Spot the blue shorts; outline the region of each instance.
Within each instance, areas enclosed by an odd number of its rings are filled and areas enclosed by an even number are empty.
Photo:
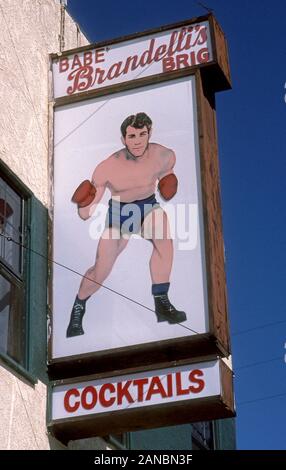
[[[160,206],[156,199],[155,194],[153,194],[147,198],[140,200],[136,200],[130,203],[122,202],[112,199],[109,200],[109,206],[106,219],[106,227],[111,228],[118,228],[121,234],[131,234],[129,235],[140,233],[143,222],[146,216],[156,208]]]

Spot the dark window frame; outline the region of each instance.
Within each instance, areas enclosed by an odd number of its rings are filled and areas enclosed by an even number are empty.
[[[117,448],[117,449],[122,450],[129,450],[130,448],[130,433],[125,433],[121,434],[110,434],[106,436],[103,437],[106,442],[109,443]]]
[[[204,421],[206,422],[193,423],[192,426],[191,436],[192,440],[192,445],[194,445],[197,449],[198,450],[214,450],[215,448],[215,432],[214,425],[213,421]],[[202,435],[198,429],[196,427],[197,424],[209,425],[210,437],[210,441],[208,442],[205,435]],[[203,429],[203,430],[205,434],[205,429]]]
[[[17,286],[22,292],[24,318],[23,325],[23,333],[21,341],[24,343],[23,350],[23,361],[13,358],[8,352],[0,351],[0,358],[6,365],[22,375],[27,379],[34,384],[38,381],[33,375],[29,373],[30,362],[29,358],[30,354],[30,323],[29,312],[30,290],[30,281],[29,277],[30,261],[29,250],[22,248],[21,259],[22,271],[18,272],[11,266],[0,256],[0,275],[14,286]],[[31,199],[32,193],[8,167],[0,160],[0,175],[4,182],[21,198],[22,210],[21,222],[22,224],[22,233],[21,242],[25,247],[29,248],[30,244]]]

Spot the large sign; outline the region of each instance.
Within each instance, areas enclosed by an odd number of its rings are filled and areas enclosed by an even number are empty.
[[[229,86],[223,52],[225,45],[213,16],[209,16],[140,35],[96,47],[91,46],[53,57],[53,79],[55,100],[53,174],[54,187],[53,214],[53,285],[51,301],[52,319],[52,336],[49,349],[50,369],[66,376],[87,372],[96,363],[97,371],[122,369],[128,360],[129,367],[154,363],[154,354],[158,363],[190,357],[228,354],[229,350],[220,212],[215,133],[215,121],[203,88],[207,69],[217,89]],[[220,48],[220,60],[217,54],[218,44]],[[213,83],[209,89],[214,93]]]
[[[204,256],[204,246],[196,108],[195,77],[190,77],[166,83],[164,86],[148,86],[131,93],[118,93],[108,100],[99,98],[55,110],[55,151],[54,226],[54,259],[72,271],[56,265],[54,269],[53,340],[53,356],[57,358],[177,338],[206,333],[209,329]],[[132,157],[132,153],[142,151],[132,147],[133,141],[122,146],[121,124],[131,115],[140,115],[140,111],[147,123],[152,122],[152,128],[138,142],[147,148],[143,156]],[[85,219],[70,198],[75,189],[85,179],[93,180],[102,197],[96,201]],[[84,299],[89,297],[85,304],[86,311],[82,321],[83,328],[78,336],[67,330],[76,295]],[[174,314],[174,319],[156,315],[156,288],[167,294],[171,302],[181,314]],[[179,180],[176,194],[167,202],[157,187],[160,177],[170,172]],[[120,203],[126,203],[121,220],[121,234],[117,218]],[[145,218],[139,213],[139,220],[133,221],[145,200]],[[146,132],[147,124],[142,129],[130,126],[136,132]],[[169,224],[170,233],[164,234],[164,224]],[[152,222],[158,234],[152,234]],[[111,201],[115,206],[111,212]],[[85,123],[79,127],[75,123]],[[86,277],[78,276],[75,271]]]
[[[55,99],[66,95],[71,96],[77,93],[81,93],[129,81],[191,67],[212,62],[213,57],[209,21],[202,21],[192,24],[187,24],[181,27],[142,37],[139,41],[138,38],[97,48],[92,48],[61,57],[53,63],[54,87]]]
[[[105,435],[111,432],[120,432],[140,428],[142,421],[147,422],[146,416],[153,416],[149,423],[149,427],[153,426],[155,422],[159,425],[169,424],[171,415],[173,425],[182,421],[182,415],[177,411],[184,407],[184,421],[194,422],[204,416],[211,418],[233,416],[232,376],[231,372],[223,362],[217,360],[203,363],[182,365],[174,367],[131,374],[94,379],[80,380],[76,382],[54,383],[52,390],[51,403],[51,414],[49,426],[55,435],[63,436],[67,439],[96,435]]]

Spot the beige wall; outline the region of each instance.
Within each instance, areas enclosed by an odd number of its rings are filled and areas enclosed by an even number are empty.
[[[48,142],[48,91],[49,53],[59,52],[59,41],[61,8],[58,0],[0,0],[0,107],[0,157],[21,179],[35,194],[45,206],[48,202],[48,160],[47,156]],[[68,49],[89,43],[83,35],[78,35],[78,30],[76,25],[66,12],[65,17],[65,48]]]
[[[59,0],[0,0],[0,152],[0,157],[10,168],[34,193],[46,208],[48,204],[48,99],[49,53],[59,52],[59,41],[61,10]],[[40,382],[34,387],[0,363],[0,449],[62,449],[62,445],[46,434],[46,387]],[[85,37],[81,34],[73,20],[65,12],[65,48],[69,49],[89,43]],[[105,442],[99,438],[92,442],[92,448],[106,448]],[[71,443],[69,448],[84,448],[86,443]]]

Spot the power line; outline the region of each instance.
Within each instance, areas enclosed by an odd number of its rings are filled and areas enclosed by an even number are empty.
[[[283,324],[286,323],[286,320],[279,320],[274,322],[273,322],[262,325],[255,327],[240,331],[236,333],[233,333],[232,336],[236,336],[260,329],[262,329],[279,324]]]
[[[198,1],[193,2],[195,3],[201,7],[209,13],[213,13],[214,11],[215,10],[202,3]]]
[[[39,256],[45,260],[65,269],[83,278],[88,280],[113,293],[129,301],[156,314],[154,310],[143,304],[121,293],[90,278],[71,268],[50,258],[20,243],[15,240],[10,236],[5,235],[4,233],[0,233],[0,236],[26,250]],[[200,334],[200,333],[180,323],[176,324],[196,334]]]
[[[255,403],[261,401],[270,400],[268,399],[273,399],[286,396],[286,392],[284,393],[279,394],[275,395],[272,395],[255,399],[242,402],[238,402],[237,405],[238,406],[240,406],[248,404]]]
[[[89,115],[80,123],[61,139],[56,143],[55,142],[54,147],[56,147],[64,141],[70,136],[84,124],[92,117],[103,107],[109,103],[113,98],[114,97],[111,97],[108,99],[98,108]],[[144,67],[142,67],[142,70],[135,76],[133,80],[136,80],[154,64],[154,58],[151,62]],[[161,57],[160,61],[161,60],[168,56],[168,49]],[[174,45],[177,45],[179,40],[179,35],[178,37],[174,43]]]
[[[273,362],[278,361],[278,360],[283,362],[283,357],[279,356],[280,357],[277,357],[262,361],[257,361],[259,362],[247,364],[236,368],[234,368],[234,372],[240,370],[248,368],[255,367],[259,365],[265,364]]]
[[[110,288],[91,279],[85,276],[69,267],[57,262],[34,250],[29,248],[24,245],[1,233],[0,232],[0,236],[1,236],[10,241],[30,252],[34,253],[47,261],[51,262],[71,272],[89,280],[97,284],[111,292],[124,298],[154,313],[156,312],[143,304]],[[281,394],[273,395],[237,403],[237,406],[241,406],[266,400],[273,399],[280,397],[286,396],[286,392]],[[283,359],[281,357],[277,357],[266,361],[262,361],[255,363],[249,364],[238,368],[235,370],[240,370],[246,368],[254,367],[254,366]],[[181,324],[177,324],[180,326],[193,332],[194,333],[199,334],[198,332]],[[127,405],[126,409],[127,408],[131,405]],[[23,399],[23,401],[26,410],[25,404]],[[37,441],[35,436],[36,445]],[[26,411],[28,416],[27,409]]]
[[[39,450],[39,448],[37,440],[35,431],[26,406],[24,398],[22,394],[22,392],[19,384],[17,379],[15,378],[16,383],[22,400],[27,417],[28,420],[33,434],[36,445],[36,446]]]

